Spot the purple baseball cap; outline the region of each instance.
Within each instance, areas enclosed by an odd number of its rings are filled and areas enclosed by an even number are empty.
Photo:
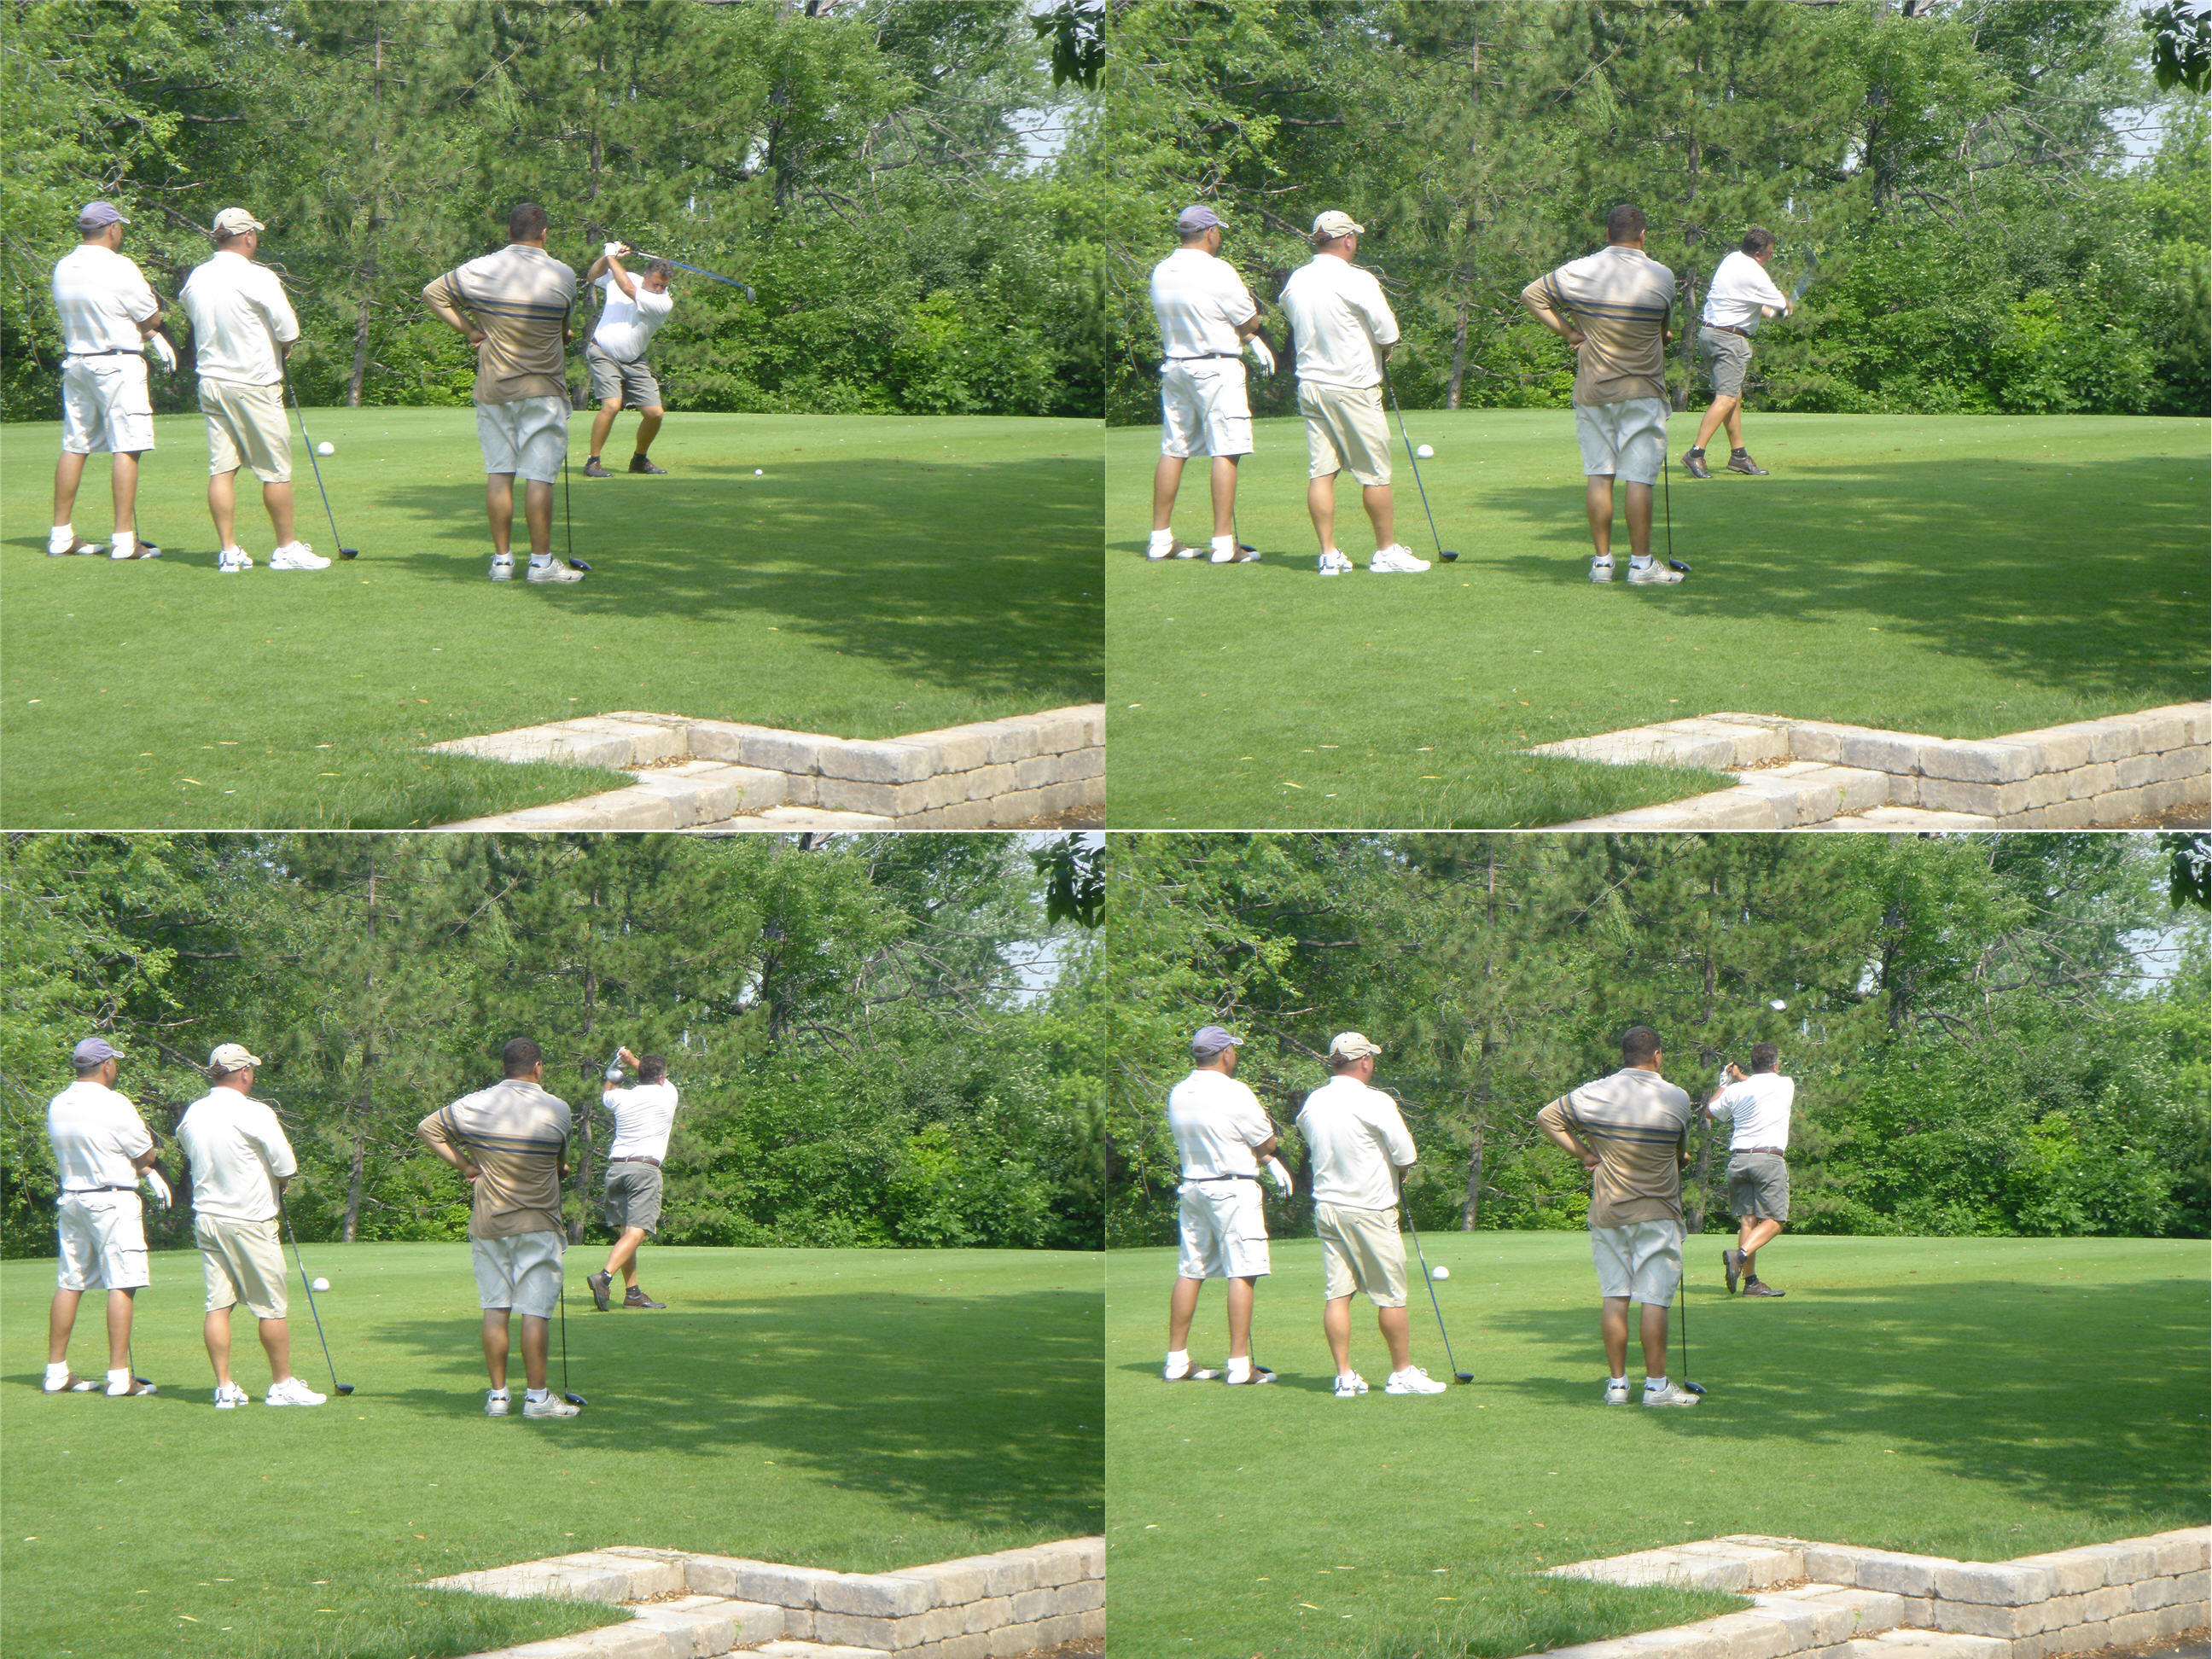
[[[88,1069],[100,1065],[112,1059],[118,1060],[125,1057],[121,1051],[112,1048],[103,1037],[87,1037],[76,1045],[73,1054],[74,1065],[80,1069]]]
[[[88,204],[82,210],[78,217],[79,228],[83,231],[95,231],[117,223],[127,224],[131,222],[112,204],[104,200],[97,200]]]
[[[1201,204],[1194,204],[1182,210],[1176,222],[1179,234],[1188,235],[1212,228],[1226,228],[1211,208]]]
[[[1190,1047],[1193,1055],[1199,1059],[1208,1059],[1231,1047],[1241,1046],[1243,1041],[1218,1025],[1209,1025],[1200,1030],[1191,1040]]]

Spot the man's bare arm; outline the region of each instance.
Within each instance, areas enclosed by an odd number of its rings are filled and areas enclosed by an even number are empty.
[[[443,300],[434,297],[427,289],[422,296],[426,304],[434,315],[465,337],[472,346],[481,346],[487,337],[483,331]]]
[[[1577,1158],[1588,1170],[1595,1170],[1602,1161],[1588,1146],[1564,1127],[1556,1127],[1539,1115],[1538,1121],[1539,1128],[1553,1144]]]
[[[1583,336],[1567,320],[1562,318],[1541,301],[1525,291],[1520,296],[1522,304],[1540,323],[1567,342],[1572,347],[1579,348],[1583,343]]]

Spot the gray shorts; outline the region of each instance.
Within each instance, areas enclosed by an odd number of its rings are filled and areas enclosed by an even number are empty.
[[[1786,1223],[1790,1206],[1789,1174],[1784,1158],[1778,1154],[1746,1152],[1732,1154],[1728,1166],[1727,1177],[1730,1212],[1739,1219],[1768,1219]]]
[[[1715,395],[1741,398],[1752,354],[1751,342],[1747,337],[1701,326],[1698,337],[1700,353],[1705,359]]]
[[[589,375],[592,398],[598,404],[619,397],[626,408],[641,410],[661,406],[661,395],[656,379],[644,357],[628,362],[614,359],[598,348],[595,341],[587,343],[584,355]]]
[[[630,1160],[609,1164],[605,1188],[605,1223],[616,1230],[639,1228],[649,1234],[656,1231],[662,1205],[662,1170],[652,1165]]]

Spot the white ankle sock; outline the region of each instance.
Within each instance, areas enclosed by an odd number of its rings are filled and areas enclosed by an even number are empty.
[[[136,550],[137,540],[134,532],[116,531],[111,538],[111,553],[127,556]]]
[[[1226,1379],[1232,1383],[1243,1383],[1251,1372],[1251,1362],[1249,1357],[1242,1358],[1232,1358],[1227,1361]]]
[[[1627,1384],[1627,1379],[1625,1373],[1620,1376],[1613,1376],[1609,1379],[1609,1386],[1622,1388],[1626,1388]]]
[[[1231,536],[1213,536],[1210,544],[1211,551],[1215,554],[1233,554],[1236,550],[1235,537]]]
[[[50,551],[64,552],[73,544],[76,539],[73,525],[51,527],[49,546]]]
[[[1655,1377],[1647,1376],[1645,1382],[1646,1391],[1663,1391],[1668,1387],[1668,1379],[1663,1376]]]
[[[1153,552],[1164,552],[1172,548],[1173,536],[1171,530],[1159,530],[1152,532],[1147,550]]]
[[[532,568],[542,568],[551,564],[553,556],[549,554],[541,555],[533,552],[530,556],[529,562]]]
[[[1645,568],[1651,563],[1651,556],[1648,555],[1632,556],[1631,564],[1632,568]]]
[[[129,1367],[120,1369],[112,1368],[106,1372],[107,1384],[111,1387],[127,1387],[131,1380],[131,1375]]]
[[[532,1389],[526,1390],[526,1401],[532,1402],[541,1402],[550,1398],[550,1391],[545,1389]]]
[[[46,1368],[45,1381],[50,1384],[58,1384],[65,1381],[70,1373],[68,1364],[64,1362],[51,1363]]]

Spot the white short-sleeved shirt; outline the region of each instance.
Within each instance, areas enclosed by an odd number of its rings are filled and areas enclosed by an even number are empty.
[[[76,355],[117,350],[142,354],[144,339],[136,324],[157,313],[161,305],[134,261],[101,245],[85,242],[61,258],[52,271],[52,288],[66,351]]]
[[[283,378],[275,342],[289,343],[300,337],[299,324],[276,272],[232,250],[221,250],[191,272],[178,297],[191,324],[198,371],[202,378],[251,386],[276,386]]]
[[[592,335],[592,342],[602,353],[619,362],[634,362],[645,356],[652,336],[672,312],[673,296],[668,293],[653,294],[634,272],[631,278],[636,291],[635,299],[624,295],[609,271],[595,280],[605,295],[605,308]]]
[[[663,1161],[678,1103],[678,1092],[673,1084],[665,1081],[613,1091],[602,1095],[603,1103],[616,1118],[616,1136],[607,1153],[609,1158],[642,1158]]]
[[[218,1219],[255,1222],[274,1219],[279,1214],[276,1181],[296,1174],[296,1160],[273,1110],[267,1105],[230,1088],[216,1088],[190,1106],[178,1124],[176,1136],[191,1162],[193,1206],[197,1214]]]
[[[1343,258],[1323,252],[1291,274],[1280,294],[1280,304],[1291,325],[1297,345],[1297,377],[1302,383],[1360,389],[1378,386],[1382,377],[1378,348],[1395,343],[1400,337],[1399,327],[1376,276]]]
[[[105,1187],[134,1188],[140,1177],[131,1161],[153,1148],[154,1139],[127,1097],[94,1081],[81,1079],[52,1098],[48,1109],[47,1132],[62,1191],[85,1191]]]
[[[1221,1072],[1196,1068],[1170,1092],[1167,1114],[1185,1180],[1199,1180],[1232,1176],[1257,1176],[1260,1169],[1252,1148],[1267,1142],[1275,1133],[1268,1116],[1249,1088]]]
[[[1390,1210],[1399,1202],[1394,1169],[1412,1165],[1418,1158],[1414,1145],[1392,1097],[1349,1076],[1339,1076],[1309,1094],[1296,1121],[1307,1146],[1312,1173],[1313,1201],[1370,1210]]]
[[[1728,1086],[1709,1109],[1715,1120],[1732,1121],[1731,1148],[1767,1147],[1787,1150],[1795,1088],[1794,1079],[1771,1073],[1758,1073]]]
[[[1233,266],[1197,247],[1180,247],[1152,270],[1151,296],[1161,337],[1164,356],[1169,360],[1237,356],[1243,349],[1237,327],[1255,316],[1258,307]]]
[[[1767,306],[1781,311],[1791,303],[1754,258],[1738,250],[1729,252],[1721,262],[1708,289],[1701,313],[1703,324],[1751,330],[1762,319],[1759,307]]]

